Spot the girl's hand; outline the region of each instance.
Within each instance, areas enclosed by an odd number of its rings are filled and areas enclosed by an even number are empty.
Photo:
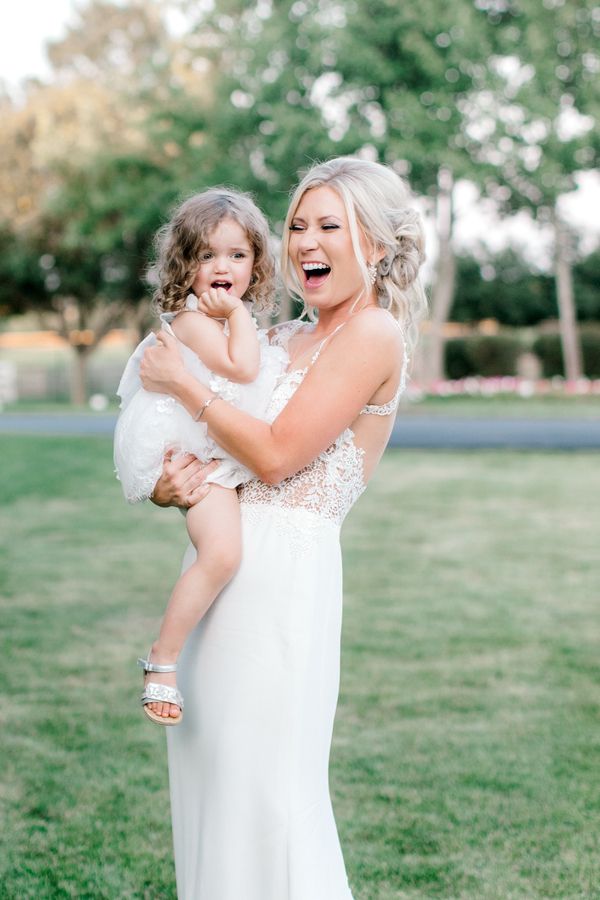
[[[165,332],[159,332],[156,337],[157,341],[156,345],[146,349],[142,358],[140,369],[140,377],[143,387],[148,391],[172,394],[176,393],[176,388],[185,372],[183,362],[178,348],[176,339],[171,335]]]
[[[198,300],[198,307],[200,311],[211,317],[218,318],[228,318],[238,308],[243,308],[242,301],[233,295],[228,294],[223,288],[211,288],[207,291],[202,293]]]
[[[152,502],[161,507],[176,506],[182,508],[188,508],[200,501],[207,495],[210,489],[210,484],[204,483],[207,476],[212,473],[219,464],[218,459],[204,463],[191,454],[179,455],[174,458],[175,450],[169,450],[165,456],[163,464],[163,471],[156,485],[151,498]]]

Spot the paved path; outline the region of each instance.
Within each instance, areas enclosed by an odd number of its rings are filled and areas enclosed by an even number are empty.
[[[581,449],[600,449],[600,420],[463,418],[444,416],[420,416],[398,418],[390,442],[390,446],[417,448],[462,449],[495,448],[576,450]]]
[[[550,450],[600,449],[600,420],[558,419],[510,419],[415,415],[399,416],[389,446],[411,448],[465,449],[492,448],[539,449]],[[116,418],[114,413],[81,414],[63,413],[51,414],[37,413],[0,413],[0,433],[63,435],[112,435]]]
[[[8,413],[0,414],[0,433],[59,435],[74,435],[78,436],[97,435],[112,435],[117,417],[114,413],[79,414],[73,413]]]

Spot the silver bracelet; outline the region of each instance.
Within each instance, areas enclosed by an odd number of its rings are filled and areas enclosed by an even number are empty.
[[[221,399],[218,394],[214,394],[204,402],[199,410],[194,417],[194,421],[198,422],[202,417],[205,412],[212,403],[217,399]]]

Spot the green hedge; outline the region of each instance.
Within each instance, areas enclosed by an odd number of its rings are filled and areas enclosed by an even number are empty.
[[[516,337],[505,335],[495,335],[493,336],[476,336],[451,339],[446,342],[445,349],[445,369],[447,377],[451,379],[458,379],[474,375],[480,375],[485,377],[511,375],[516,374],[516,361],[525,348],[520,340]]]
[[[564,376],[564,366],[560,339],[560,335],[542,335],[535,340],[531,350],[541,359],[543,373],[545,377]],[[582,355],[582,365],[584,374],[591,378],[600,378],[600,329],[590,329],[581,329],[580,335]]]

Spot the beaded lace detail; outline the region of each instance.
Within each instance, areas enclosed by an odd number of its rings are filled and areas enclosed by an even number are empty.
[[[353,430],[346,428],[333,444],[317,456],[310,464],[277,485],[268,485],[256,479],[245,484],[239,490],[240,502],[245,505],[266,504],[284,510],[301,509],[310,512],[323,519],[340,524],[353,504],[364,490],[363,464],[364,450],[355,446]],[[280,413],[302,382],[310,366],[296,370],[283,375],[273,393],[267,413],[267,421],[272,422]],[[299,325],[294,322],[279,329],[272,342],[284,347]]]

